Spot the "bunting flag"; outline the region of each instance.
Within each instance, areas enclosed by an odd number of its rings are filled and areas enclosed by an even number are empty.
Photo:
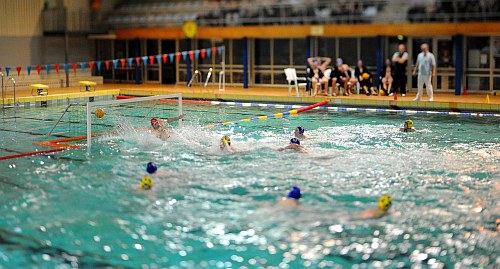
[[[162,58],[162,55],[160,55],[156,55],[156,59],[158,64],[160,64]],[[164,65],[166,62],[166,55],[165,53],[163,56],[165,56],[163,59]]]
[[[176,59],[179,63],[181,57],[181,53],[180,52],[176,52],[178,53],[175,53]]]
[[[138,66],[140,66],[141,57],[137,57],[135,59],[137,67]]]
[[[100,72],[101,68],[101,61],[96,61],[96,64],[98,72]]]
[[[36,69],[39,76],[41,71],[41,66],[39,65],[38,66],[37,64]]]
[[[222,55],[222,50],[223,48],[222,47],[218,47],[218,54],[221,55]]]
[[[105,62],[106,70],[109,70],[110,62],[111,61],[107,60]]]
[[[187,51],[184,51],[181,53],[184,61],[188,60],[187,59]]]
[[[207,49],[206,51],[207,57],[211,57],[211,55],[212,49]]]
[[[127,60],[129,67],[132,67],[133,58],[128,58]]]
[[[50,65],[45,65],[45,67],[47,75],[50,73]]]
[[[82,71],[86,70],[85,69],[85,67],[86,63],[82,62],[81,61],[80,66]]]
[[[94,62],[92,61],[90,61],[89,64],[89,68],[92,73],[93,65],[94,67]]]
[[[73,69],[75,74],[76,74],[77,68],[77,64],[75,63],[73,63],[72,66]]]
[[[149,56],[149,64],[152,65],[154,64],[154,60],[156,58],[153,56]],[[159,60],[158,63],[159,65]]]
[[[212,53],[215,57],[217,54],[217,49],[218,48],[214,47],[212,49]]]
[[[66,74],[67,73],[69,72],[69,65],[67,64],[63,64],[63,68]]]
[[[193,51],[189,51],[189,54],[188,52],[190,60],[193,60],[194,56],[194,55]]]
[[[171,53],[169,54],[170,62],[174,63],[172,62],[174,62],[174,58],[175,54],[174,53]]]
[[[56,74],[59,74],[59,70],[60,68],[59,64],[55,64],[54,67],[56,71]]]
[[[125,66],[125,62],[126,60],[122,58],[121,60],[120,58],[121,67],[124,68]]]
[[[117,68],[118,60],[116,59],[114,60],[112,60],[114,68],[115,70]]]
[[[141,57],[141,58],[143,62],[144,66],[147,66],[148,56],[145,56]]]
[[[28,76],[30,76],[32,67],[31,66],[27,66],[27,70]]]
[[[17,68],[16,66],[16,68],[18,75],[19,76],[20,76],[21,68],[19,65]]]
[[[203,49],[201,51],[200,49],[202,59],[204,59],[206,55],[206,51],[207,50]]]
[[[200,54],[200,50],[195,50],[195,56],[198,60]]]
[[[11,69],[11,67],[5,67],[7,77],[8,77]]]

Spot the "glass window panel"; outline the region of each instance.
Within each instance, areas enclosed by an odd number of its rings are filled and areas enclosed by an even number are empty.
[[[288,39],[275,39],[274,42],[274,65],[290,65],[290,40]]]
[[[255,57],[255,65],[270,65],[270,40],[268,39],[255,39],[255,53],[254,51]],[[270,82],[270,76],[269,78],[269,84]]]
[[[257,73],[255,76],[255,83],[258,84],[271,84],[271,76],[272,75],[268,74]]]
[[[126,41],[124,40],[116,40],[115,43],[115,59],[119,59],[128,57],[127,56],[126,51]]]
[[[357,39],[355,38],[340,38],[339,41],[339,57],[342,58],[344,63],[349,65],[350,66],[354,66],[357,62],[358,58],[357,53]]]
[[[454,42],[453,38],[448,40],[438,40],[438,46],[437,61],[438,67],[440,67],[451,68],[455,66],[454,47]]]
[[[373,37],[374,38],[362,38],[360,39],[361,45],[360,57],[363,61],[364,66],[372,66],[372,67],[376,66],[376,58],[377,42],[377,38]]]
[[[489,49],[490,37],[467,37],[467,68],[489,68]]]
[[[233,40],[233,64],[243,64],[243,56],[244,44],[245,40],[243,39],[237,39]]]
[[[209,49],[212,47],[212,43],[211,40],[205,39],[201,39],[203,40],[198,40],[198,45],[197,49]],[[212,59],[213,58],[209,57],[202,58],[200,53],[199,59],[199,63],[202,64],[208,65],[212,64]]]
[[[328,57],[332,58],[332,62],[333,60],[334,62],[337,57],[336,52],[336,45],[335,38],[318,38],[318,55],[312,55],[315,56]]]
[[[146,42],[146,52],[148,56],[150,55],[154,55],[158,54],[158,40],[150,39],[149,38]]]
[[[307,62],[306,55],[306,42],[307,42],[306,38],[303,38],[299,39],[293,39],[293,65],[306,65],[306,60]]]

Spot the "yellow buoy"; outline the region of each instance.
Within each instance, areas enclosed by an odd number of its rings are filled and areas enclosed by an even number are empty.
[[[96,110],[95,113],[95,114],[97,118],[101,118],[104,117],[105,113],[106,112],[102,109],[100,108]]]

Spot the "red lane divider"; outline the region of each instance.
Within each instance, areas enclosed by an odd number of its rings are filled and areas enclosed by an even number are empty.
[[[297,112],[298,113],[305,111],[321,106],[328,104],[330,102],[327,100],[320,102],[309,106],[298,109]]]
[[[183,99],[182,102],[185,103],[190,103],[207,104],[211,104],[211,101],[195,100]],[[116,99],[131,99],[139,97],[140,96],[117,95],[119,96],[116,96]],[[178,101],[175,99],[160,99],[160,102],[164,102],[173,103]]]

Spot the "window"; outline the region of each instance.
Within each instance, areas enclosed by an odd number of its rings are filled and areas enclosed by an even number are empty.
[[[290,40],[288,39],[274,39],[274,65],[278,65],[289,66],[290,64]]]
[[[302,38],[300,39],[293,39],[293,65],[306,65],[306,44],[307,40],[306,38]]]
[[[357,39],[355,38],[340,38],[339,41],[339,57],[342,58],[344,63],[353,66],[357,63],[358,58],[357,51]]]
[[[270,65],[270,57],[271,59],[270,50],[270,40],[268,39],[255,39],[255,43],[254,47],[255,47],[254,53],[255,57],[255,65]],[[269,81],[270,83],[270,78]]]

